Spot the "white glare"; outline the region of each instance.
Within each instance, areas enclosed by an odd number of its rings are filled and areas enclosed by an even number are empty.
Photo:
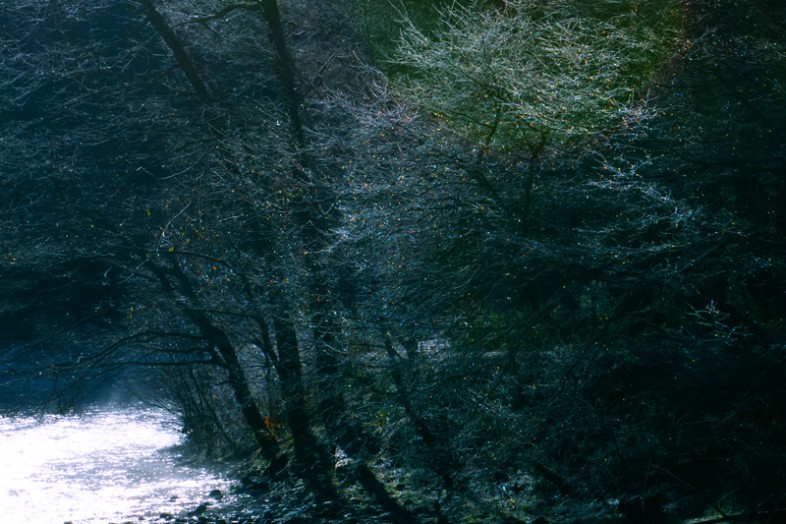
[[[227,481],[206,470],[178,465],[169,449],[182,440],[169,414],[148,409],[115,409],[97,410],[80,416],[49,416],[42,419],[0,417],[0,511],[3,521],[18,524],[61,524],[68,521],[78,524],[94,524],[153,517],[163,513],[178,514],[203,502],[211,490],[218,489],[225,493],[229,487]]]

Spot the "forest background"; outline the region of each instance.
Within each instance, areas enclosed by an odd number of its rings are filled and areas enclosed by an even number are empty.
[[[785,146],[786,10],[777,0],[434,1],[430,2],[219,1],[11,0],[0,5],[0,187],[0,369],[5,407],[69,409],[124,380],[146,398],[180,414],[190,440],[209,456],[254,452],[258,488],[287,494],[318,516],[368,512],[398,522],[592,521],[658,522],[690,517],[775,522],[786,508],[786,336],[786,150]]]

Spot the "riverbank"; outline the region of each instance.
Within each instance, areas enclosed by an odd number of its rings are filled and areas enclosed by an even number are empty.
[[[177,515],[163,513],[157,517],[144,521],[153,524],[368,524],[391,521],[386,514],[374,511],[369,508],[340,508],[332,504],[317,504],[294,500],[271,502],[269,498],[263,501],[250,501],[233,503],[227,506],[215,505],[201,505],[188,513]],[[134,521],[130,520],[121,524],[129,524]]]
[[[289,475],[273,479],[266,477],[252,461],[235,464],[231,471],[232,487],[229,492],[220,494],[213,492],[204,494],[201,504],[177,514],[163,512],[156,517],[144,519],[146,523],[153,524],[372,524],[401,521],[380,507],[350,490],[343,491],[340,502],[318,500],[302,482]],[[423,505],[411,504],[407,515],[406,524],[446,522],[445,517]],[[127,519],[129,523],[137,520]],[[128,524],[124,521],[118,524]]]

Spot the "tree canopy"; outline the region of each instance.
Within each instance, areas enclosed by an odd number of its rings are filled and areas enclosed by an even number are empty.
[[[682,50],[683,13],[680,4],[672,0],[653,2],[543,2],[524,0],[490,5],[484,2],[456,3],[433,7],[430,17],[420,17],[419,23],[405,17],[401,22],[401,34],[392,44],[378,37],[376,43],[385,66],[393,74],[392,83],[405,99],[447,124],[452,129],[478,143],[506,148],[515,154],[530,154],[548,144],[550,151],[563,151],[576,142],[583,143],[597,136],[610,133],[641,118],[646,94],[655,79]],[[399,16],[407,15],[404,4]]]
[[[376,2],[182,0],[173,2],[11,0],[0,5],[0,188],[0,376],[8,409],[41,404],[66,410],[105,387],[129,382],[135,393],[180,413],[189,440],[214,457],[254,452],[246,484],[297,504],[309,503],[308,518],[457,522],[614,520],[651,523],[697,517],[760,521],[782,515],[784,506],[784,325],[786,282],[786,136],[779,119],[786,111],[785,11],[775,2],[745,0],[728,5],[714,0]]]

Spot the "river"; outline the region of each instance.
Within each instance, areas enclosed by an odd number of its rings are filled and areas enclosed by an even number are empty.
[[[199,504],[210,501],[210,491],[220,490],[228,503],[231,484],[226,476],[208,469],[184,464],[175,448],[183,439],[174,416],[164,411],[139,406],[135,407],[105,407],[89,409],[80,415],[31,417],[0,417],[0,521],[15,524],[93,524],[144,520],[166,513],[178,515],[196,508]]]

